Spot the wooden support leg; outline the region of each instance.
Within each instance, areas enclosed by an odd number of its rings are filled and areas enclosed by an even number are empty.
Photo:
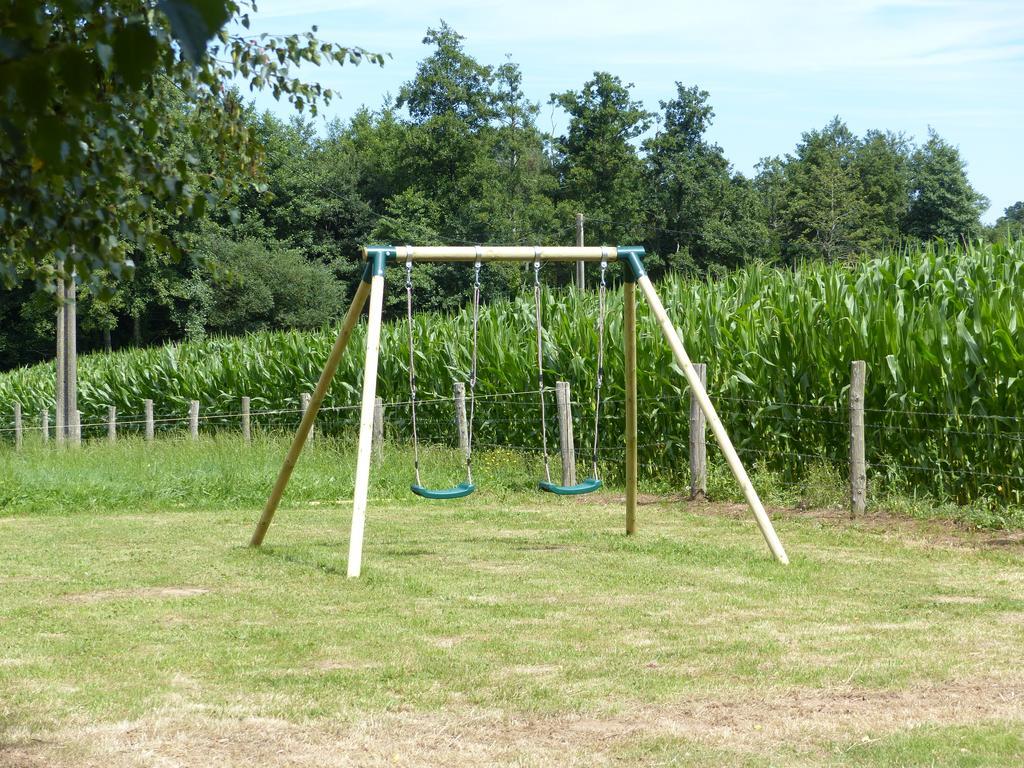
[[[636,316],[635,283],[627,281],[624,285],[624,360],[625,382],[625,439],[626,487],[625,491],[626,505],[626,532],[628,536],[636,531],[637,484],[638,459],[637,454],[637,387],[636,364]]]
[[[676,362],[682,370],[732,471],[744,494],[764,538],[775,558],[783,564],[788,564],[788,558],[767,514],[707,394],[667,313],[648,276],[643,274],[637,281],[659,323],[661,330],[673,352]]]
[[[358,321],[370,290],[369,283],[361,281],[348,311],[343,321],[342,326],[311,398],[310,406],[304,414],[252,537],[249,545],[255,547],[261,545],[278,506],[296,463],[306,443],[306,439],[336,371],[354,328]]]
[[[383,304],[384,278],[383,274],[373,276],[371,286],[365,362],[357,460],[347,573],[348,577],[353,578],[360,576],[363,538],[372,452],[372,439]]]

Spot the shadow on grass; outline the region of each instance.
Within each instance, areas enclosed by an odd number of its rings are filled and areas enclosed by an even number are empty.
[[[339,565],[308,557],[304,557],[279,546],[277,547],[264,545],[254,549],[257,554],[275,559],[285,563],[301,566],[308,569],[316,569],[328,575],[347,577],[347,568]],[[304,545],[304,548],[314,546],[329,546],[325,544],[314,545]]]
[[[338,543],[334,541],[320,541],[300,545],[295,549],[288,547],[264,545],[254,549],[257,554],[290,564],[318,570],[332,576],[347,576],[347,566],[344,562],[340,564],[328,562],[308,552],[308,550],[325,549],[331,548],[337,553]],[[391,558],[409,558],[433,556],[438,554],[437,550],[419,547],[391,547],[380,550],[379,555]],[[340,552],[336,558],[341,559]],[[245,551],[251,551],[246,546]]]

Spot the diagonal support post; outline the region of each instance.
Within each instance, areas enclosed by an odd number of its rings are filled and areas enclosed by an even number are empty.
[[[681,368],[698,403],[705,416],[735,478],[742,490],[759,528],[769,548],[776,560],[783,564],[788,564],[788,557],[733,445],[684,347],[682,342],[665,309],[649,277],[644,272],[636,277],[636,283],[644,294],[673,353],[677,365]]]
[[[250,540],[250,547],[257,547],[261,545],[295,467],[335,373],[370,292],[369,269],[367,269],[357,289],[336,340],[310,400],[309,406],[303,416],[259,521]]]

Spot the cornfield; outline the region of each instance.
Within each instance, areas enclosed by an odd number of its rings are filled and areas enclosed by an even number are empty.
[[[815,461],[845,462],[848,448],[846,398],[851,360],[867,360],[868,459],[873,476],[961,499],[983,496],[1021,501],[1024,448],[1024,344],[1017,332],[1024,305],[1024,240],[1006,245],[948,246],[943,243],[891,252],[847,264],[812,263],[790,270],[755,264],[716,279],[667,278],[658,288],[693,360],[708,362],[708,388],[745,460],[796,475]],[[79,364],[82,422],[101,422],[109,404],[124,414],[140,414],[144,398],[153,399],[157,415],[185,415],[190,400],[199,400],[204,413],[221,414],[229,424],[242,395],[250,395],[254,411],[297,409],[299,393],[312,389],[334,339],[333,329],[312,333],[276,332],[85,356]],[[532,295],[483,307],[480,323],[476,441],[535,450],[540,444],[537,378]],[[654,323],[640,298],[638,341],[641,461],[650,474],[679,472],[687,460],[688,392]],[[552,289],[543,298],[546,383],[569,380],[574,394],[577,438],[586,446],[591,436],[597,344],[595,293]],[[414,319],[419,397],[429,401],[420,413],[420,430],[428,439],[451,440],[451,383],[468,380],[470,317],[466,311],[451,316],[419,315]],[[604,464],[614,469],[623,448],[622,293],[611,290],[606,323],[605,401],[601,416]],[[379,394],[392,403],[391,419],[401,427],[408,418],[407,330],[403,322],[385,324],[382,342]],[[336,430],[351,429],[359,396],[365,327],[358,328],[326,401],[325,427]],[[29,415],[53,405],[53,364],[0,374],[0,409],[8,415],[17,400]]]

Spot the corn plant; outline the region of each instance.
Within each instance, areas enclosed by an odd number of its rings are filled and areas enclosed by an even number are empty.
[[[1024,451],[1024,342],[1017,330],[1024,311],[1024,241],[959,248],[938,242],[919,249],[908,248],[849,263],[810,263],[791,270],[755,264],[719,277],[700,279],[668,278],[657,287],[694,360],[709,363],[709,389],[744,460],[797,475],[817,460],[844,463],[848,448],[846,398],[851,360],[867,360],[868,459],[873,477],[965,499],[981,495],[1021,501]],[[101,421],[109,404],[128,416],[142,413],[142,400],[151,398],[158,416],[185,416],[189,400],[199,399],[205,414],[224,414],[223,424],[236,426],[239,397],[250,395],[257,422],[267,426],[294,426],[300,393],[311,390],[333,342],[333,328],[314,332],[272,332],[84,356],[78,365],[83,422]],[[480,444],[538,449],[540,440],[536,361],[532,295],[484,306],[479,328],[479,380],[475,436]],[[655,324],[640,299],[638,338],[641,461],[652,474],[681,472],[686,462],[689,393]],[[543,293],[545,381],[568,380],[574,393],[577,437],[583,446],[591,439],[597,342],[597,296],[569,289]],[[469,379],[471,318],[465,311],[449,315],[416,315],[414,327],[421,433],[426,440],[452,441],[452,382]],[[613,472],[621,460],[623,427],[622,294],[611,290],[606,321],[605,405],[602,409],[603,462]],[[396,404],[388,410],[394,430],[408,434],[408,350],[404,321],[384,325],[378,394]],[[352,430],[361,386],[365,326],[358,327],[326,400],[322,429]],[[0,374],[0,409],[7,414],[18,400],[29,415],[53,404],[54,368],[51,363]],[[554,422],[549,424],[549,442],[556,441]]]

